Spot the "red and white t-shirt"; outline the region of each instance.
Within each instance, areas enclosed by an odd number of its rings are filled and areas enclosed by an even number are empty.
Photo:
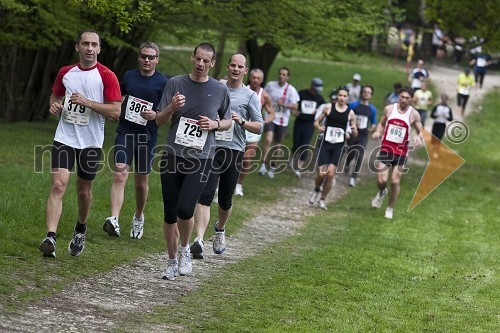
[[[382,139],[380,151],[387,152],[395,155],[406,156],[408,155],[409,136],[411,127],[410,120],[410,116],[413,109],[410,105],[404,114],[399,112],[397,102],[393,106],[392,110],[388,117]]]
[[[52,87],[52,91],[54,95],[59,97],[64,96],[65,98],[64,106],[54,139],[56,141],[77,149],[90,148],[102,148],[104,137],[104,117],[96,112],[83,108],[78,108],[74,105],[68,104],[69,98],[72,93],[80,93],[88,99],[95,102],[102,103],[117,101],[121,101],[121,94],[118,80],[115,74],[104,65],[97,63],[94,67],[87,69],[83,69],[77,64],[72,65],[61,68]],[[78,119],[69,117],[68,115],[78,116]]]

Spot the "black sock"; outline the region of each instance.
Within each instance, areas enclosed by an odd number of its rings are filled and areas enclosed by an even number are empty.
[[[316,187],[314,190],[314,191],[319,193],[320,192],[320,188]]]
[[[48,232],[46,236],[46,237],[50,237],[54,239],[55,242],[56,240],[56,233],[54,232]]]
[[[79,222],[77,222],[75,227],[75,231],[79,233],[85,233],[86,231],[86,224],[82,224]]]

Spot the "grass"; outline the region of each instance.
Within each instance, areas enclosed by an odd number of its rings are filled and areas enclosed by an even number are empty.
[[[469,119],[470,137],[464,144],[453,146],[466,161],[465,165],[413,210],[407,214],[406,210],[424,169],[412,165],[410,173],[403,178],[402,190],[392,223],[385,220],[382,212],[367,208],[375,188],[373,180],[363,182],[327,211],[309,219],[299,235],[265,249],[261,255],[228,266],[212,278],[224,282],[216,289],[209,280],[199,290],[180,299],[180,305],[173,308],[158,308],[152,316],[132,318],[117,331],[125,331],[142,321],[179,323],[190,331],[234,332],[417,332],[493,332],[499,325],[498,233],[499,163],[500,155],[493,139],[499,122],[500,95],[496,93],[483,101],[483,111]],[[44,159],[44,173],[33,173],[33,146],[52,143],[56,122],[52,119],[42,123],[0,124],[0,140],[10,143],[0,146],[0,179],[5,188],[0,195],[0,267],[0,308],[14,308],[53,293],[81,278],[131,261],[147,254],[165,251],[162,233],[162,206],[159,174],[151,174],[145,237],[134,243],[128,238],[129,220],[133,213],[133,186],[129,179],[122,215],[123,238],[109,238],[100,228],[109,212],[109,194],[112,178],[111,170],[104,168],[94,183],[94,202],[89,220],[88,247],[80,258],[69,257],[66,250],[76,218],[76,196],[73,176],[64,199],[63,213],[58,231],[58,259],[43,260],[36,247],[45,235],[45,205],[50,186],[49,161]],[[305,62],[301,59],[294,60],[279,58],[270,73],[276,73],[279,66],[287,64],[292,70],[291,83],[299,89],[307,88],[312,77],[320,75],[325,83],[325,98],[331,88],[350,81],[353,72],[360,72],[364,83],[372,83],[377,89],[373,100],[380,111],[384,94],[391,90],[394,81],[404,81],[404,74],[380,57],[354,57],[349,64],[326,61]],[[272,181],[253,174],[246,181],[244,198],[235,198],[235,208],[227,230],[230,235],[254,213],[249,208],[273,203],[282,187],[295,185],[296,181],[292,174],[286,173]],[[108,151],[114,139],[116,125],[107,122],[104,151]],[[166,127],[160,130],[159,143],[165,142]],[[202,314],[190,305],[203,303]],[[285,143],[291,147],[291,131]]]
[[[208,282],[196,292],[181,298],[181,306],[157,309],[154,315],[149,315],[147,321],[175,323],[189,332],[462,332],[492,332],[498,329],[500,322],[499,274],[498,209],[497,201],[500,196],[498,175],[500,154],[493,140],[485,142],[482,138],[494,136],[500,117],[495,111],[500,107],[499,93],[487,97],[482,113],[471,117],[469,122],[471,133],[469,140],[457,147],[467,163],[411,212],[406,211],[424,169],[412,165],[410,173],[404,176],[401,195],[392,222],[383,218],[383,211],[370,209],[369,201],[375,190],[374,181],[363,182],[338,202],[330,205],[328,210],[308,219],[306,226],[302,228],[299,235],[265,249],[262,254],[227,267],[212,279],[220,283]]]

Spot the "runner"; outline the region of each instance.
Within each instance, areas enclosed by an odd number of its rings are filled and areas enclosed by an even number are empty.
[[[228,130],[232,124],[230,110],[230,98],[228,88],[208,75],[209,70],[215,65],[216,51],[212,44],[202,43],[196,46],[191,56],[192,70],[190,74],[176,76],[168,81],[163,92],[159,107],[161,111],[157,114],[156,122],[159,127],[170,120],[171,125],[167,137],[166,151],[162,158],[161,173],[161,178],[164,207],[164,234],[166,242],[168,259],[166,268],[160,276],[164,279],[173,280],[178,275],[188,275],[192,269],[189,242],[194,223],[193,215],[197,201],[206,184],[215,150],[215,130]]]
[[[247,72],[246,59],[242,54],[235,54],[230,58],[227,68],[229,75],[227,83],[231,98],[231,113],[233,124],[230,129],[216,134],[216,150],[212,172],[210,174],[205,188],[201,195],[195,210],[195,227],[196,237],[190,248],[194,258],[203,259],[204,255],[204,243],[203,238],[210,219],[210,206],[212,202],[217,184],[219,184],[218,203],[219,221],[215,222],[214,231],[213,250],[215,254],[222,254],[226,249],[225,236],[225,227],[232,210],[232,198],[241,169],[241,165],[245,147],[246,130],[258,134],[262,133],[263,127],[263,121],[261,113],[261,105],[256,93],[243,84],[243,79]]]
[[[110,195],[111,209],[111,216],[106,219],[102,228],[111,236],[120,237],[119,215],[124,201],[124,192],[132,161],[134,159],[135,212],[131,223],[130,238],[140,239],[143,235],[144,217],[144,210],[149,191],[148,184],[148,178],[151,168],[151,164],[153,157],[153,151],[157,141],[156,111],[164,88],[168,79],[156,69],[159,59],[160,52],[158,46],[151,42],[145,42],[138,49],[138,69],[130,70],[125,73],[120,86],[122,95],[122,112],[116,132],[118,133],[115,140],[114,151],[115,172]]]
[[[286,67],[281,67],[278,72],[279,76],[277,81],[271,81],[266,85],[265,90],[270,96],[275,114],[275,119],[270,123],[266,124],[264,128],[265,138],[263,147],[262,164],[258,174],[267,175],[270,179],[274,178],[275,169],[271,160],[273,156],[279,156],[282,144],[288,127],[291,111],[296,111],[298,106],[298,102],[300,98],[296,89],[287,82],[290,75],[290,70]],[[276,145],[270,150],[273,139]],[[268,170],[265,163],[269,163],[269,170]]]
[[[69,244],[68,251],[73,257],[81,254],[85,247],[86,239],[87,221],[92,203],[92,183],[95,178],[101,158],[101,150],[104,139],[104,118],[119,119],[121,100],[119,83],[114,73],[109,69],[98,62],[97,57],[101,50],[101,40],[97,32],[93,30],[86,30],[78,35],[75,49],[79,55],[79,63],[61,68],[53,85],[49,105],[49,113],[60,118],[55,134],[51,158],[52,178],[51,190],[46,204],[46,221],[47,233],[46,237],[38,247],[45,257],[56,257],[56,233],[62,210],[62,201],[70,179],[71,172],[76,163],[77,173],[76,189],[78,197],[78,218],[72,239]]]
[[[264,74],[261,69],[255,68],[250,71],[249,78],[249,88],[256,92],[265,116],[264,125],[271,123],[275,119],[274,111],[269,94],[261,87],[261,85],[264,79]],[[262,135],[253,133],[246,131],[246,149],[243,158],[243,166],[239,176],[238,182],[235,189],[235,195],[244,196],[243,187],[243,183],[247,174],[251,172],[251,163],[256,155],[258,144]]]
[[[374,90],[372,86],[368,85],[362,86],[360,100],[356,102],[349,104],[349,108],[353,110],[356,116],[358,135],[355,137],[350,137],[347,141],[348,147],[345,164],[345,172],[348,174],[350,170],[350,164],[354,158],[355,160],[355,164],[349,180],[349,184],[352,188],[356,186],[356,180],[361,168],[368,140],[368,132],[372,132],[376,127],[377,123],[376,119],[377,111],[374,105],[370,101],[373,95]]]
[[[404,165],[406,161],[409,149],[410,135],[410,128],[413,127],[417,134],[414,139],[415,148],[420,146],[423,141],[421,133],[422,125],[420,121],[420,115],[414,108],[410,106],[410,102],[413,96],[413,90],[409,87],[404,87],[400,88],[399,102],[385,107],[383,116],[372,136],[375,140],[381,138],[381,147],[377,159],[377,174],[378,172],[377,185],[379,190],[372,201],[373,208],[380,208],[384,197],[389,193],[389,202],[385,214],[385,218],[393,219],[393,209],[400,190],[400,180],[404,171]],[[391,187],[390,194],[387,188],[387,182],[392,168],[391,181]]]
[[[314,122],[314,126],[320,133],[324,133],[319,153],[317,164],[318,165],[315,180],[315,187],[309,199],[309,203],[314,205],[319,197],[319,208],[327,210],[326,198],[332,187],[336,168],[341,158],[345,142],[346,134],[345,132],[348,125],[351,129],[353,137],[357,136],[356,117],[354,111],[348,107],[347,103],[349,91],[347,87],[343,86],[337,89],[337,102],[326,104],[321,114]],[[323,119],[327,119],[324,124]]]
[[[432,109],[431,116],[434,120],[432,131],[433,136],[432,137],[431,142],[433,158],[437,159],[439,156],[440,145],[439,144],[443,137],[446,129],[446,123],[453,120],[453,114],[452,110],[448,104],[448,95],[442,93],[441,98],[441,102]]]
[[[313,78],[308,89],[304,89],[299,92],[300,100],[298,106],[298,110],[292,113],[296,117],[293,130],[293,144],[292,151],[291,166],[298,177],[301,177],[301,172],[307,159],[307,150],[303,150],[305,146],[310,144],[314,131],[314,125],[315,115],[318,108],[325,103],[321,93],[323,89],[323,81],[319,78]],[[298,156],[295,156],[298,151]]]

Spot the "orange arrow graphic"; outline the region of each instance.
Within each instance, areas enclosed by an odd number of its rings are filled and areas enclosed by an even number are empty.
[[[409,212],[449,177],[466,161],[445,144],[431,133],[423,128],[422,129],[422,133],[424,137],[425,147],[429,157],[429,161],[408,209]]]

